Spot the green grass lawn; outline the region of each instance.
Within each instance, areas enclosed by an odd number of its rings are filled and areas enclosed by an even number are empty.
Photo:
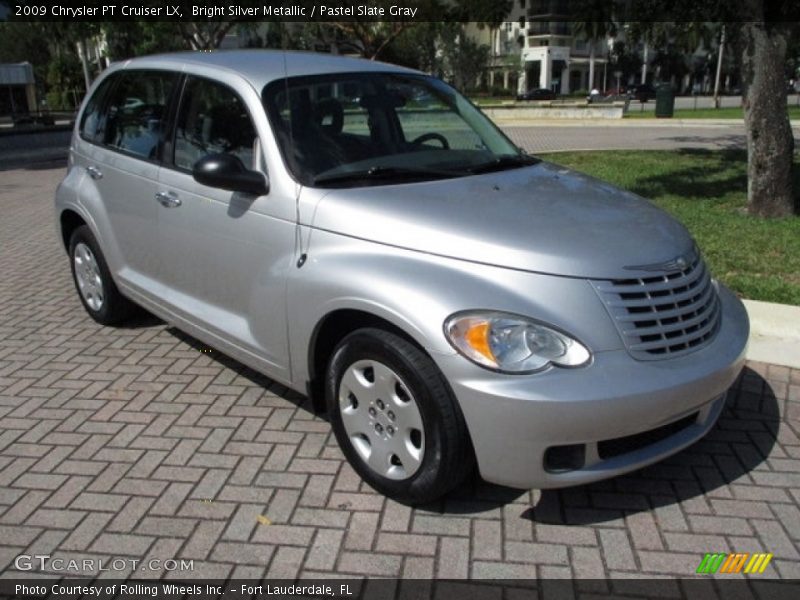
[[[673,118],[680,119],[743,119],[743,111],[741,107],[715,109],[711,108],[703,108],[695,110],[691,109],[675,109]],[[654,118],[654,103],[648,104],[642,112],[640,103],[632,101],[625,118]],[[800,119],[800,106],[792,105],[788,107],[790,119]],[[792,102],[797,102],[793,98]]]
[[[745,212],[746,196],[746,155],[744,151],[687,150],[674,151],[613,151],[556,153],[545,156],[547,160],[587,173],[648,198],[683,222],[698,242],[714,275],[744,298],[789,304],[800,305],[800,217],[768,220],[748,216]],[[800,163],[796,163],[795,187],[800,190]]]

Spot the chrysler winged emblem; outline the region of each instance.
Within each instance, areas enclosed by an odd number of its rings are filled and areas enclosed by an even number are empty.
[[[643,265],[628,266],[624,267],[627,270],[662,272],[683,271],[690,265],[692,261],[691,257],[680,255],[671,260],[665,262]]]

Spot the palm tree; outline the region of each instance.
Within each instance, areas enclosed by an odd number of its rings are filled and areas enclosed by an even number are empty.
[[[485,27],[489,29],[491,67],[495,67],[498,30],[507,18],[513,7],[513,0],[462,0],[460,6],[455,14],[461,18],[477,23],[479,30]]]
[[[573,22],[573,34],[586,40],[589,45],[589,89],[594,88],[595,72],[595,47],[597,42],[616,35],[616,24],[613,19],[612,8],[612,3],[601,0],[582,0],[577,3],[576,14],[581,14],[581,20]]]

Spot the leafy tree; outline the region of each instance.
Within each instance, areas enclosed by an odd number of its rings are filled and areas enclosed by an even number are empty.
[[[463,11],[462,20],[475,22],[479,28],[489,27],[490,35],[490,42],[493,54],[496,46],[496,38],[498,30],[505,21],[513,8],[513,0],[463,0],[460,4],[460,10]]]
[[[434,74],[441,73],[440,38],[441,31],[445,24],[441,22],[424,22],[413,28],[408,30],[392,44],[386,48],[381,58],[385,61]]]
[[[489,61],[490,52],[488,46],[478,44],[465,35],[464,27],[457,23],[446,23],[440,31],[441,46],[440,50],[441,56],[440,73],[457,88],[465,92],[474,88],[479,77],[485,70]]]
[[[75,90],[82,90],[84,86],[82,69],[76,53],[76,44],[96,34],[99,29],[95,23],[34,22],[18,21],[0,22],[0,62],[30,62],[33,66],[39,97],[54,100],[50,105],[72,104],[74,99],[68,95]]]
[[[68,108],[77,103],[78,97],[70,97],[71,94],[84,89],[84,81],[80,61],[75,53],[65,53],[51,59],[47,65],[46,86],[50,91],[47,95],[48,107],[57,110]]]
[[[181,37],[176,35],[174,22],[143,21],[132,21],[130,22],[107,22],[102,24],[102,30],[107,44],[108,58],[112,61],[117,61],[138,56],[189,49],[186,43]]]
[[[613,44],[609,55],[610,63],[610,69],[612,72],[617,71],[621,72],[620,82],[625,82],[636,75],[642,65],[642,60],[637,51],[626,42],[617,40]]]
[[[332,28],[335,33],[333,41],[335,47],[349,51],[356,52],[365,58],[376,60],[406,32],[421,26],[424,21],[408,20],[372,21],[363,20],[352,20],[348,21],[332,21],[320,29],[320,33],[329,35]],[[443,15],[447,12],[442,0],[411,0],[402,4],[407,8],[416,8],[429,15],[438,13]],[[396,0],[375,0],[369,5],[373,8],[383,8],[385,16],[390,14],[390,7],[398,5]]]
[[[800,213],[800,199],[794,195],[792,166],[794,153],[794,139],[788,117],[785,74],[786,59],[790,39],[797,34],[797,25],[790,20],[797,11],[795,4],[786,0],[742,0],[736,3],[713,0],[700,4],[693,0],[629,0],[632,14],[640,14],[649,21],[642,25],[646,35],[653,36],[663,29],[664,23],[658,20],[667,15],[679,14],[687,21],[725,23],[727,32],[731,32],[732,44],[740,57],[744,115],[748,153],[748,210],[751,214],[767,217],[777,217]]]
[[[380,22],[358,21],[348,21],[344,22],[332,22],[331,26],[343,34],[343,39],[339,45],[345,45],[358,52],[362,57],[375,60],[385,49],[389,45],[405,31],[413,27],[416,23],[401,21]]]
[[[12,63],[28,61],[33,65],[34,75],[37,82],[44,82],[47,78],[47,67],[52,55],[51,49],[46,43],[42,43],[44,30],[39,23],[27,22],[5,22],[0,24],[0,62]]]
[[[792,169],[794,150],[794,139],[789,121],[784,73],[787,44],[787,37],[783,26],[754,21],[741,24],[742,41],[740,45],[743,91],[743,102],[748,148],[748,212],[762,216],[783,216],[800,213],[800,203],[793,193],[793,178]]]
[[[212,50],[218,48],[222,41],[226,35],[236,23],[235,21],[186,22],[181,20],[174,23],[180,36],[192,50]]]

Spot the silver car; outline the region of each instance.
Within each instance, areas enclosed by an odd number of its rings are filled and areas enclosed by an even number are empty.
[[[510,486],[545,488],[582,484],[634,470],[675,453],[702,437],[714,424],[743,363],[749,324],[740,300],[711,277],[687,229],[647,201],[602,182],[524,154],[463,96],[438,79],[397,66],[327,55],[255,51],[150,56],[112,66],[98,79],[81,109],[72,140],[68,172],[56,193],[56,216],[81,301],[92,319],[106,325],[128,318],[138,306],[290,388],[306,393],[326,412],[344,455],[365,481],[384,494],[406,503],[428,502],[448,492],[476,467],[485,480]]]

